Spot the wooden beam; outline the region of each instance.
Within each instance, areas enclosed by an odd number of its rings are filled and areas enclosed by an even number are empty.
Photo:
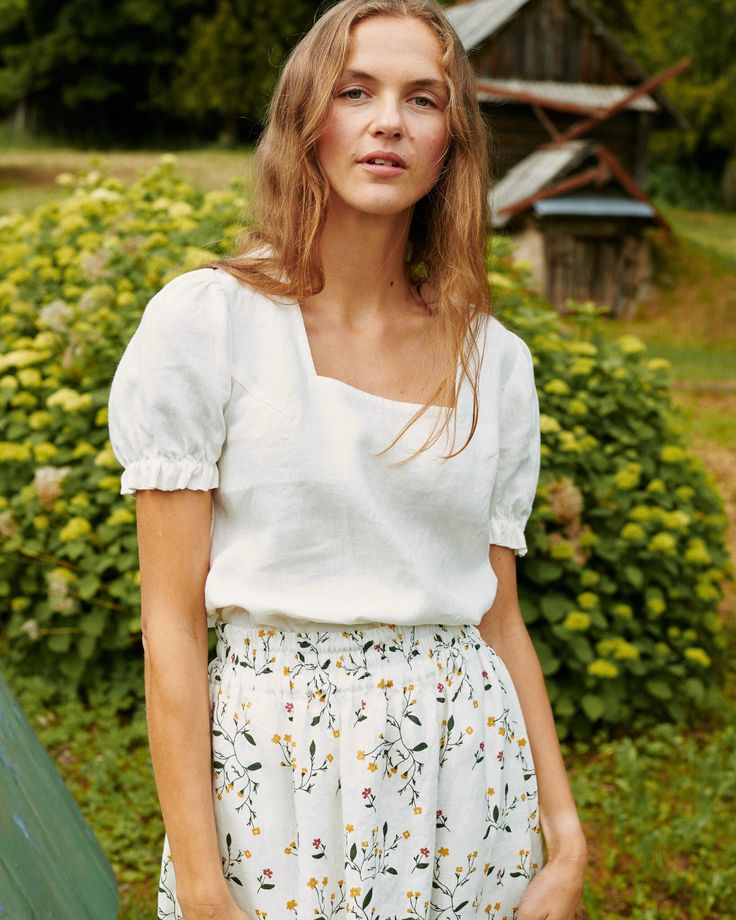
[[[598,158],[600,163],[605,163],[608,168],[619,180],[626,191],[633,197],[653,207],[655,220],[662,227],[671,235],[672,229],[666,220],[653,205],[644,191],[610,150],[599,144],[594,146],[594,152]]]
[[[553,139],[559,139],[560,135],[559,131],[541,106],[535,104],[531,106],[537,118]]]
[[[498,213],[511,216],[529,207],[536,201],[555,196],[594,182],[599,185],[606,181],[610,177],[610,173],[605,163],[599,161],[597,165],[585,171],[547,187],[539,192],[515,202],[500,209]]]
[[[559,136],[558,142],[563,143],[580,135],[587,132],[601,122],[615,115],[633,99],[677,75],[690,67],[690,59],[684,58],[672,66],[649,78],[629,92],[616,103],[605,109],[591,110],[590,117],[574,124]]]

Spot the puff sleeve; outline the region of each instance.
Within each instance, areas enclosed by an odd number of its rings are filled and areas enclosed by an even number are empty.
[[[500,396],[500,446],[497,470],[492,490],[489,521],[489,543],[513,548],[516,555],[523,556],[528,551],[524,531],[532,509],[537,489],[540,467],[541,443],[539,406],[531,351],[522,338],[507,329],[513,348],[510,370],[505,377]]]
[[[108,400],[108,429],[112,451],[123,467],[120,494],[131,494],[144,489],[175,490],[179,489],[208,490],[219,486],[218,461],[226,435],[225,409],[231,393],[229,312],[222,283],[217,270],[205,268],[183,273],[165,284],[149,301],[114,373]]]

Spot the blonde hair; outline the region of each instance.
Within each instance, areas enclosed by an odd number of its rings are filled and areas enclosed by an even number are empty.
[[[470,380],[473,392],[472,425],[463,447],[444,456],[450,458],[468,445],[478,422],[478,363],[471,381],[470,352],[477,354],[477,342],[470,330],[477,315],[492,313],[485,261],[488,226],[489,136],[477,102],[475,76],[461,42],[435,0],[340,0],[320,17],[288,55],[267,109],[265,127],[256,149],[252,208],[254,223],[242,232],[236,255],[211,262],[262,293],[302,301],[324,289],[324,274],[318,246],[327,211],[329,186],[317,160],[315,148],[332,101],[333,91],[350,53],[351,29],[360,21],[377,16],[412,17],[431,26],[441,46],[441,65],[449,86],[448,125],[451,139],[443,168],[435,185],[414,207],[405,261],[408,281],[416,283],[418,300],[432,316],[433,340],[446,352],[445,372],[435,391],[381,454],[387,450],[438,398],[447,411],[439,414],[430,435],[414,455],[429,448],[457,415],[456,372]],[[423,291],[425,286],[435,294],[430,301]]]

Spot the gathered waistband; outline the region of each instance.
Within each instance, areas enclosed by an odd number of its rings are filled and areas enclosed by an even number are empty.
[[[214,624],[217,635],[216,657],[210,664],[210,678],[219,681],[243,680],[257,687],[283,693],[289,687],[303,689],[313,683],[328,682],[337,687],[365,686],[365,679],[374,675],[406,681],[429,678],[436,673],[441,680],[453,673],[466,671],[468,656],[475,656],[483,643],[477,627],[471,624],[396,624],[346,625],[343,630],[296,629],[283,630],[267,626],[246,626],[236,623],[220,621]]]
[[[371,645],[383,646],[389,649],[392,645],[404,647],[409,644],[423,650],[448,641],[472,638],[477,639],[479,635],[478,628],[471,624],[336,624],[332,623],[317,627],[285,629],[264,625],[249,626],[228,621],[218,621],[214,626],[219,640],[227,638],[230,644],[235,643],[239,646],[262,644],[265,638],[283,651],[297,650],[301,647],[316,645],[323,651],[338,652],[352,651],[357,648],[368,649]]]

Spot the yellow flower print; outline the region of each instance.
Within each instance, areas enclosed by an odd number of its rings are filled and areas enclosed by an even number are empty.
[[[411,836],[411,832],[409,830],[405,830],[402,834],[405,839],[407,839]]]
[[[468,735],[472,734],[473,733],[473,729],[472,726],[468,726],[465,730]]]
[[[260,827],[253,827],[252,830],[252,834],[255,835],[260,835],[261,831]]]
[[[441,847],[437,850],[440,856],[445,856],[449,855],[449,849],[445,847]]]
[[[350,889],[350,896],[353,897],[359,897],[362,889],[358,887],[354,887]]]
[[[311,888],[316,888],[318,882],[316,878],[310,878],[307,883],[307,885]]]

